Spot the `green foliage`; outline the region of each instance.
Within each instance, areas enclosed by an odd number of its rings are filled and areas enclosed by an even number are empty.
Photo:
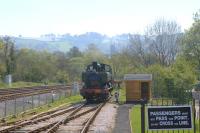
[[[126,100],[126,93],[125,88],[120,88],[119,91],[119,101],[120,103],[124,103]],[[117,91],[116,89],[115,91]]]
[[[13,74],[14,80],[15,81],[37,82],[42,82],[48,84],[48,82],[52,82],[67,83],[74,80],[80,80],[80,75],[84,68],[84,64],[83,59],[79,51],[78,55],[76,52],[80,50],[75,49],[77,50],[73,51],[69,51],[72,53],[74,52],[76,53],[70,55],[70,57],[69,58],[69,54],[59,53],[61,52],[54,53],[50,53],[46,51],[36,51],[28,49],[22,49],[18,51],[17,52],[17,61],[16,59],[17,64],[15,73]]]
[[[193,17],[194,21],[197,21],[195,22],[200,21],[200,10],[199,8],[198,12],[195,13]]]
[[[10,37],[8,36],[4,36],[6,37],[3,37],[1,42],[0,43],[1,47],[3,51],[3,59],[5,63],[5,67],[6,69],[5,73],[6,75],[8,74],[12,74],[14,72],[16,63],[15,55],[15,51],[14,44]]]
[[[0,50],[2,50],[4,46],[3,40],[0,38]]]
[[[65,84],[69,82],[69,78],[68,74],[64,71],[58,70],[55,77],[56,78],[56,82],[57,81],[60,83]]]
[[[194,64],[194,66],[198,71],[199,75],[200,69],[200,20],[199,13],[196,13],[194,20],[195,20],[191,28],[187,31],[186,32],[182,41],[182,45],[183,53],[184,56],[187,60],[188,61]]]
[[[83,58],[81,57],[76,57],[69,59],[68,64],[67,70],[68,70],[70,80],[73,81],[75,81],[80,80],[81,76],[81,72],[82,73],[84,69],[84,65]]]
[[[43,80],[52,80],[56,72],[56,69],[54,64],[57,62],[55,62],[55,58],[52,54],[45,52],[38,52],[31,50],[25,49],[23,49],[19,51],[17,55],[17,68],[15,73],[14,74],[14,78],[15,80],[19,80],[31,82],[40,82]]]
[[[163,67],[159,65],[154,65],[150,66],[147,70],[147,73],[152,73],[153,75],[153,96],[157,98],[161,97],[176,98],[177,98],[177,102],[182,103],[186,102],[190,97],[189,91],[191,91],[193,85],[196,81],[196,77],[194,67],[188,62],[183,58],[177,58],[175,63],[169,67]]]
[[[160,97],[168,97],[168,93],[167,86],[165,82],[165,80],[170,78],[169,68],[165,67],[160,66],[162,65],[156,64],[154,65],[153,65],[147,68],[146,73],[150,73],[153,74],[153,96],[157,98]]]
[[[196,76],[194,67],[187,61],[183,58],[177,58],[176,62],[171,67],[171,71],[172,77],[174,84],[174,90],[173,97],[177,98],[178,101],[176,102],[186,102],[186,100],[190,98],[190,93],[189,93],[192,89],[193,84],[196,82]]]
[[[67,54],[69,58],[76,57],[81,57],[82,55],[82,54],[77,47],[72,47]]]

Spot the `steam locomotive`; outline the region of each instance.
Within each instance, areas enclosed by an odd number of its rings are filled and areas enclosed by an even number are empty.
[[[107,100],[113,88],[112,85],[113,78],[112,74],[112,70],[110,66],[108,65],[96,62],[92,62],[91,64],[87,66],[86,70],[83,72],[82,73],[82,78],[83,86],[81,90],[80,88],[80,93],[83,97],[85,99],[88,101],[102,101]]]

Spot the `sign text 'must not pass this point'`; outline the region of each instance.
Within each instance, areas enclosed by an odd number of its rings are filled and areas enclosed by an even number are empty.
[[[150,130],[173,129],[191,129],[192,127],[191,107],[189,106],[167,106],[153,107],[149,106],[147,112],[148,110],[148,127]]]

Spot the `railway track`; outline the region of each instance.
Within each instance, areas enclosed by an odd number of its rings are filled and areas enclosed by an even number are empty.
[[[24,93],[28,91],[31,92],[32,92],[43,89],[52,88],[57,87],[61,87],[65,85],[54,85],[52,86],[36,86],[28,87],[16,88],[12,88],[0,89],[0,95],[5,95],[19,93],[23,93],[24,91]]]
[[[30,96],[35,95],[47,93],[49,92],[62,90],[71,89],[71,86],[58,85],[56,86],[45,86],[29,87],[22,88],[10,89],[0,89],[0,101],[11,100],[17,98],[18,98],[26,96]]]
[[[9,126],[5,126],[1,128],[0,129],[0,133],[42,133],[71,132],[78,132],[85,133],[88,131],[89,127],[101,109],[106,103],[105,101],[104,103],[94,104],[83,103],[78,105],[60,109],[59,110],[55,110],[51,112],[40,114],[36,116],[34,116],[28,120],[16,123],[13,125]]]

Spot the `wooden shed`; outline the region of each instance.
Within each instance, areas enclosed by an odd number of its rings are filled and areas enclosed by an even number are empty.
[[[138,102],[142,100],[140,99],[146,100],[150,100],[151,98],[151,90],[152,78],[152,74],[126,74],[124,77],[125,86],[126,90],[126,102]]]

